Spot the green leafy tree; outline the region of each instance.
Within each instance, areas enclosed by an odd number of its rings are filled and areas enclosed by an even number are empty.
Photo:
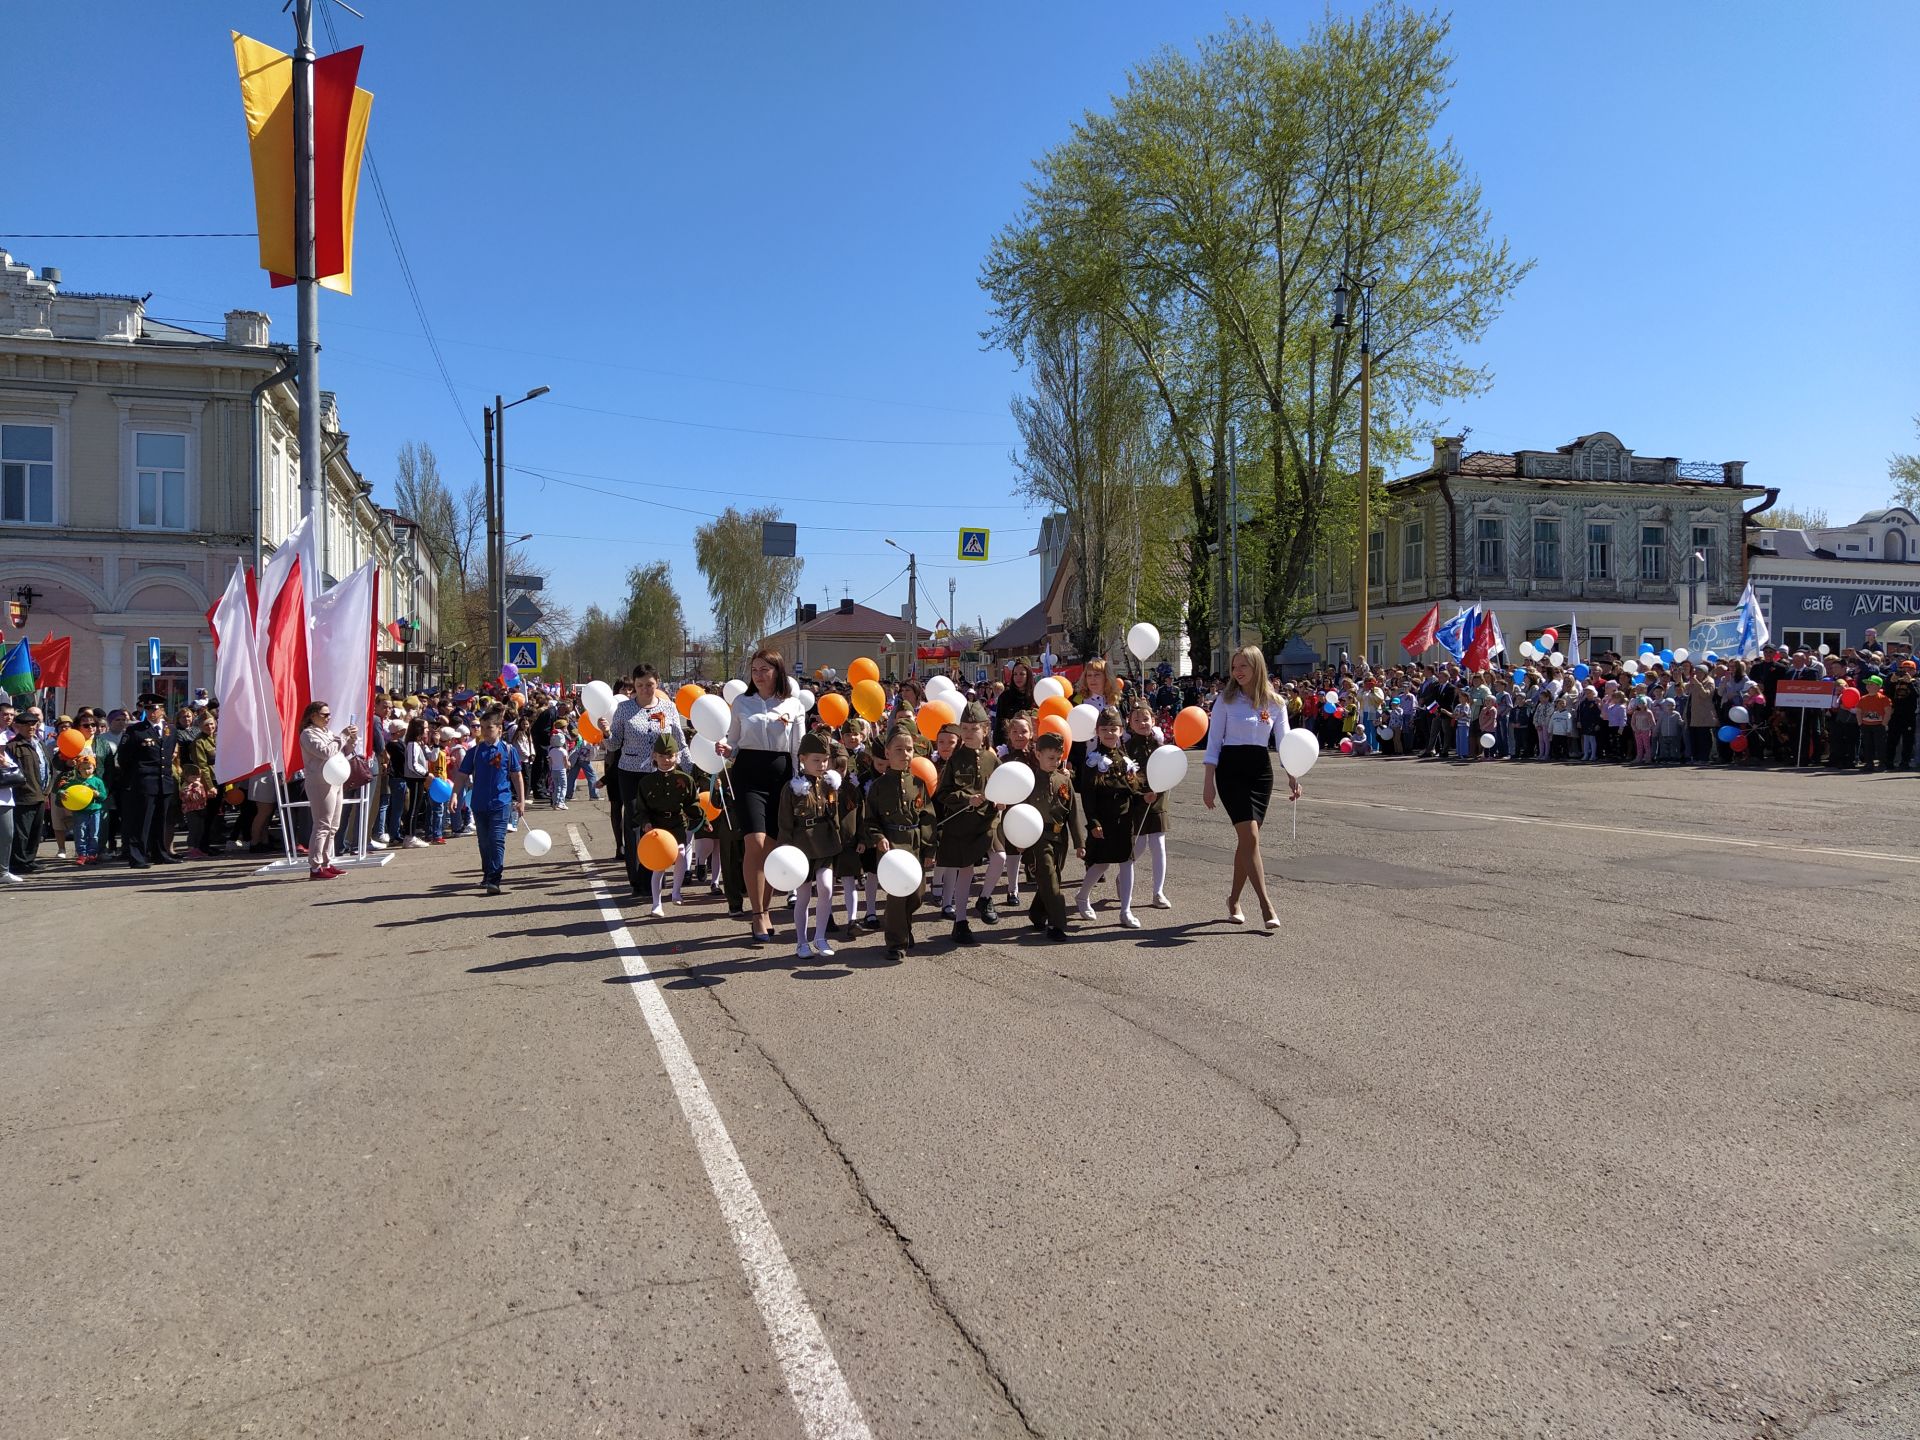
[[[1920,453],[1895,453],[1889,459],[1889,477],[1894,484],[1893,503],[1911,510],[1920,510]],[[1916,431],[1920,433],[1920,416],[1915,416]]]
[[[770,618],[796,594],[804,561],[797,557],[764,557],[761,552],[762,525],[782,519],[777,506],[742,512],[730,506],[718,517],[695,531],[695,558],[707,586],[716,625],[721,633],[719,674],[738,675],[754,643],[767,632]]]

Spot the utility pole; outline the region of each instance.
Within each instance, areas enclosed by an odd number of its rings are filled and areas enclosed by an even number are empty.
[[[907,653],[903,667],[902,678],[909,678],[914,674],[917,657],[917,555],[887,537],[885,544],[908,555],[909,595],[907,610],[908,634]]]
[[[1231,649],[1236,652],[1241,648],[1241,614],[1237,542],[1239,518],[1235,432],[1229,427],[1228,434],[1229,531],[1230,586],[1229,591]]]
[[[490,652],[504,655],[504,636],[495,630],[496,614],[492,601],[498,583],[496,506],[494,462],[494,411],[491,407],[483,409],[486,527],[486,592],[488,599],[486,615],[487,643]]]
[[[504,450],[504,405],[501,396],[497,395],[494,404],[496,481],[495,488],[496,510],[496,554],[493,574],[494,588],[490,598],[497,628],[498,641],[493,662],[496,667],[503,667],[507,660],[506,648],[507,628],[505,616],[505,592],[504,569],[506,561],[505,518],[504,497],[506,468]]]
[[[314,558],[321,575],[315,579],[316,589],[324,586],[328,565],[328,509],[320,428],[320,394],[318,370],[318,288],[316,270],[315,216],[313,0],[295,0],[296,44],[293,63],[294,99],[296,266],[298,379],[298,434],[303,515],[310,517]]]
[[[950,669],[954,664],[958,635],[958,624],[955,603],[956,581],[950,574],[948,587],[949,591],[949,606],[947,618],[949,637],[949,655],[948,664]]]

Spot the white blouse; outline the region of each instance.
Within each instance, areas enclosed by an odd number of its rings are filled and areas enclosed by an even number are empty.
[[[804,717],[799,701],[790,697],[772,700],[761,697],[757,691],[749,690],[733,702],[726,742],[734,751],[788,752],[797,759],[799,743],[805,730]]]
[[[1209,718],[1208,740],[1204,763],[1210,766],[1217,765],[1222,747],[1226,745],[1253,745],[1277,749],[1278,738],[1290,729],[1286,699],[1276,695],[1265,711],[1258,710],[1243,694],[1222,698],[1215,703]]]

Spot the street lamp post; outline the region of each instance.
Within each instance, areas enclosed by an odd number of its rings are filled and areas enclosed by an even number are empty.
[[[1345,330],[1350,324],[1349,300],[1358,300],[1361,347],[1361,388],[1359,548],[1360,554],[1358,601],[1358,642],[1361,665],[1370,667],[1369,635],[1370,561],[1370,419],[1372,278],[1356,278],[1344,271],[1333,294],[1332,328]]]
[[[901,679],[912,675],[917,658],[917,556],[887,537],[885,543],[908,556],[909,594],[907,619],[909,632],[906,656],[903,663]]]
[[[498,665],[506,663],[505,570],[508,543],[505,536],[505,471],[504,411],[549,393],[551,388],[542,384],[513,402],[505,402],[498,394],[487,416],[493,467],[491,532],[493,537],[493,549],[489,557],[490,581],[489,607],[493,647]]]

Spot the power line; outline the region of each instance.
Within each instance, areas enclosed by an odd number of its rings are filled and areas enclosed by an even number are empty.
[[[116,240],[139,239],[222,238],[257,238],[257,232],[10,232],[6,238],[11,239],[111,239]]]
[[[627,412],[550,400],[551,405],[583,412],[644,422],[705,430],[779,438],[881,446],[949,448],[1002,448],[1010,442],[1004,440],[969,441],[961,440],[890,439],[809,432],[791,432],[693,421],[633,412]]]
[[[736,498],[764,499],[789,503],[810,503],[893,509],[901,508],[897,501],[846,500],[729,489],[728,494]],[[682,490],[686,488],[685,482],[651,482],[623,477],[547,466],[537,469],[529,469],[528,473],[569,476],[649,489]],[[1025,513],[1033,507],[1022,505],[978,505],[968,502],[943,503],[916,501],[912,503],[915,509],[942,508],[970,511],[991,510],[1014,510]]]

